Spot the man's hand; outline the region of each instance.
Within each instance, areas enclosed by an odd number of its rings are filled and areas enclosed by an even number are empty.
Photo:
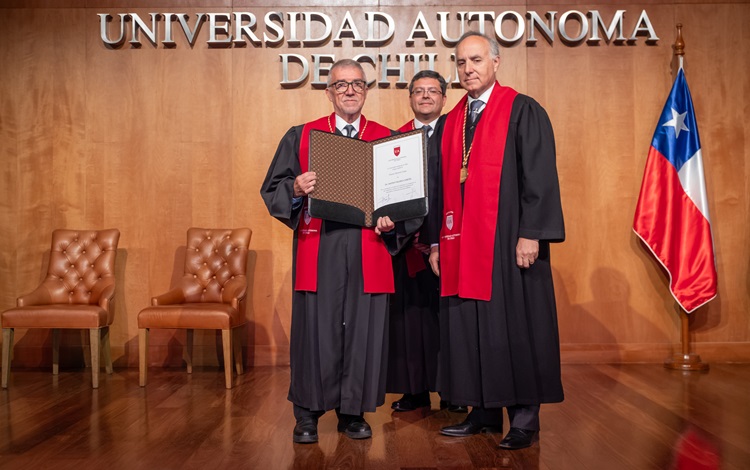
[[[435,245],[430,248],[429,263],[435,275],[438,276],[440,275],[439,264],[439,246]]]
[[[387,216],[383,217],[379,217],[377,221],[375,229],[375,233],[379,235],[392,231],[395,227],[395,223],[391,221],[391,219]]]
[[[296,177],[294,184],[294,197],[300,197],[305,196],[309,194],[314,190],[314,186],[317,180],[316,173],[314,172],[306,172]]]
[[[539,244],[538,240],[528,239],[519,237],[516,250],[517,265],[522,268],[529,268],[536,260],[539,254]]]

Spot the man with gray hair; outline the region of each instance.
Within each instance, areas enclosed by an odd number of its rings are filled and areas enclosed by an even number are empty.
[[[440,429],[443,435],[462,437],[484,432],[502,432],[502,408],[507,408],[511,428],[499,444],[502,449],[518,449],[530,446],[538,439],[540,404],[563,401],[557,318],[550,260],[550,243],[563,241],[565,237],[552,128],[545,110],[534,100],[496,82],[495,75],[500,62],[498,43],[492,38],[473,32],[463,35],[455,49],[460,84],[468,93],[447,116],[442,134],[439,175],[431,177],[431,187],[437,189],[436,205],[431,206],[427,224],[431,245],[430,263],[441,282],[440,322],[440,390],[445,400],[473,407],[465,422]]]
[[[353,439],[370,438],[373,432],[363,416],[363,412],[372,412],[385,401],[388,321],[388,294],[394,292],[394,285],[390,252],[395,252],[399,237],[393,233],[396,226],[388,217],[380,217],[374,229],[310,217],[307,196],[314,191],[317,180],[315,172],[309,171],[309,135],[313,129],[368,141],[390,136],[392,131],[360,114],[367,95],[367,81],[361,65],[351,59],[336,61],[330,69],[326,94],[333,105],[333,113],[306,124],[293,127],[282,138],[261,188],[261,194],[270,214],[294,230],[292,281],[293,294],[290,345],[291,380],[288,397],[293,404],[296,425],[293,432],[293,443],[312,443],[318,440],[317,421],[326,411],[335,409],[339,419],[337,429]]]

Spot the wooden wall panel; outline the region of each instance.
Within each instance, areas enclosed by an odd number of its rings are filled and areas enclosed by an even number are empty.
[[[646,155],[656,122],[671,84],[668,65],[671,58],[671,38],[666,38],[657,46],[608,45],[567,47],[551,46],[545,42],[529,50],[529,92],[547,108],[554,126],[558,147],[558,164],[566,222],[567,242],[553,247],[557,295],[561,313],[559,317],[561,337],[569,344],[591,344],[666,343],[678,339],[676,325],[667,312],[650,312],[643,309],[643,294],[628,271],[637,268],[642,250],[633,242],[632,221]],[[656,30],[671,33],[671,7],[653,6],[647,10]],[[616,8],[599,5],[603,17],[612,17]],[[536,11],[555,10],[554,5],[538,5]],[[640,83],[649,83],[647,89],[637,90]],[[634,124],[643,121],[648,124],[640,126]]]
[[[0,239],[5,247],[0,253],[0,267],[2,271],[0,278],[3,287],[0,291],[0,302],[5,306],[14,306],[18,288],[17,275],[10,275],[18,272],[16,247],[19,199],[18,164],[19,103],[17,98],[20,88],[16,79],[11,79],[7,64],[19,63],[22,48],[0,47],[0,76],[2,80],[0,98],[0,169],[2,176],[0,183],[0,209],[3,218],[0,224]],[[7,44],[8,38],[3,32],[9,30],[14,21],[14,16],[9,14],[0,14],[0,44]]]
[[[0,310],[13,306],[17,296],[33,289],[45,273],[51,231],[56,227],[121,229],[115,323],[112,328],[113,353],[117,366],[137,366],[137,313],[156,295],[167,290],[181,274],[186,231],[191,226],[250,227],[253,231],[248,269],[251,281],[246,314],[249,321],[245,348],[248,364],[287,364],[291,305],[291,230],[269,217],[258,192],[279,139],[289,128],[332,111],[323,91],[307,85],[294,89],[282,89],[279,53],[334,54],[338,58],[365,53],[408,53],[423,50],[424,40],[417,39],[413,47],[403,46],[419,10],[438,36],[437,11],[557,11],[598,9],[606,19],[620,8],[635,16],[644,7],[661,39],[656,45],[635,44],[565,45],[559,40],[502,48],[499,80],[537,99],[547,110],[555,128],[568,241],[554,247],[554,268],[564,360],[573,361],[659,361],[679,343],[679,322],[664,272],[632,233],[631,224],[651,135],[673,79],[671,46],[676,21],[685,24],[686,68],[700,126],[720,280],[720,297],[694,314],[691,328],[696,350],[710,360],[750,360],[748,229],[750,225],[748,119],[750,36],[743,24],[750,15],[750,3],[699,1],[693,5],[654,0],[636,5],[618,0],[576,6],[566,1],[513,1],[501,6],[479,0],[440,6],[428,1],[329,2],[327,7],[305,0],[277,2],[74,0],[62,2],[9,2],[0,7],[0,218]],[[249,10],[260,16],[272,9],[322,12],[334,18],[334,33],[347,10],[365,33],[364,11],[383,11],[396,19],[396,36],[383,48],[354,47],[350,40],[317,48],[257,47],[208,48],[208,27],[204,25],[193,47],[178,33],[174,49],[145,42],[139,47],[108,48],[100,41],[98,13],[136,12],[142,15],[167,10],[191,13]],[[391,86],[370,88],[364,114],[395,129],[409,118],[408,93],[390,77]],[[16,364],[34,366],[49,363],[49,333],[18,332]],[[153,334],[151,363],[180,365],[184,332],[164,331]],[[217,336],[210,332],[196,335],[196,363],[218,364]],[[68,362],[80,361],[81,335],[67,333]],[[451,47],[438,47],[437,71],[452,74]],[[446,112],[462,97],[460,88],[450,88]],[[379,78],[381,64],[364,66],[370,78]],[[458,36],[458,25],[452,22],[448,34]]]

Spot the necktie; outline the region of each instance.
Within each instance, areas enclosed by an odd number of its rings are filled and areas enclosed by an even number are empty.
[[[356,132],[356,131],[353,125],[349,124],[347,124],[344,128],[343,130],[345,131],[347,137],[353,137]]]
[[[432,132],[433,131],[431,126],[430,125],[426,125],[424,126],[423,127],[423,128],[428,140],[431,136]]]
[[[470,107],[471,113],[471,121],[472,123],[476,122],[477,119],[479,115],[480,109],[484,104],[484,102],[480,100],[475,100],[471,103]]]

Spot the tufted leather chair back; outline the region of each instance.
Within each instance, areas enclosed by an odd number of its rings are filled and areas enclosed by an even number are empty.
[[[97,231],[86,231],[58,229],[53,232],[48,272],[41,286],[48,292],[50,304],[97,304],[103,291],[115,283],[114,271],[117,247],[120,234],[117,228]]]
[[[233,285],[247,286],[246,275],[248,250],[252,231],[246,228],[238,229],[213,229],[191,228],[188,231],[184,275],[179,286],[185,296],[185,302],[192,303],[210,302],[215,303],[231,303],[231,298],[224,295],[225,289],[228,293]]]

